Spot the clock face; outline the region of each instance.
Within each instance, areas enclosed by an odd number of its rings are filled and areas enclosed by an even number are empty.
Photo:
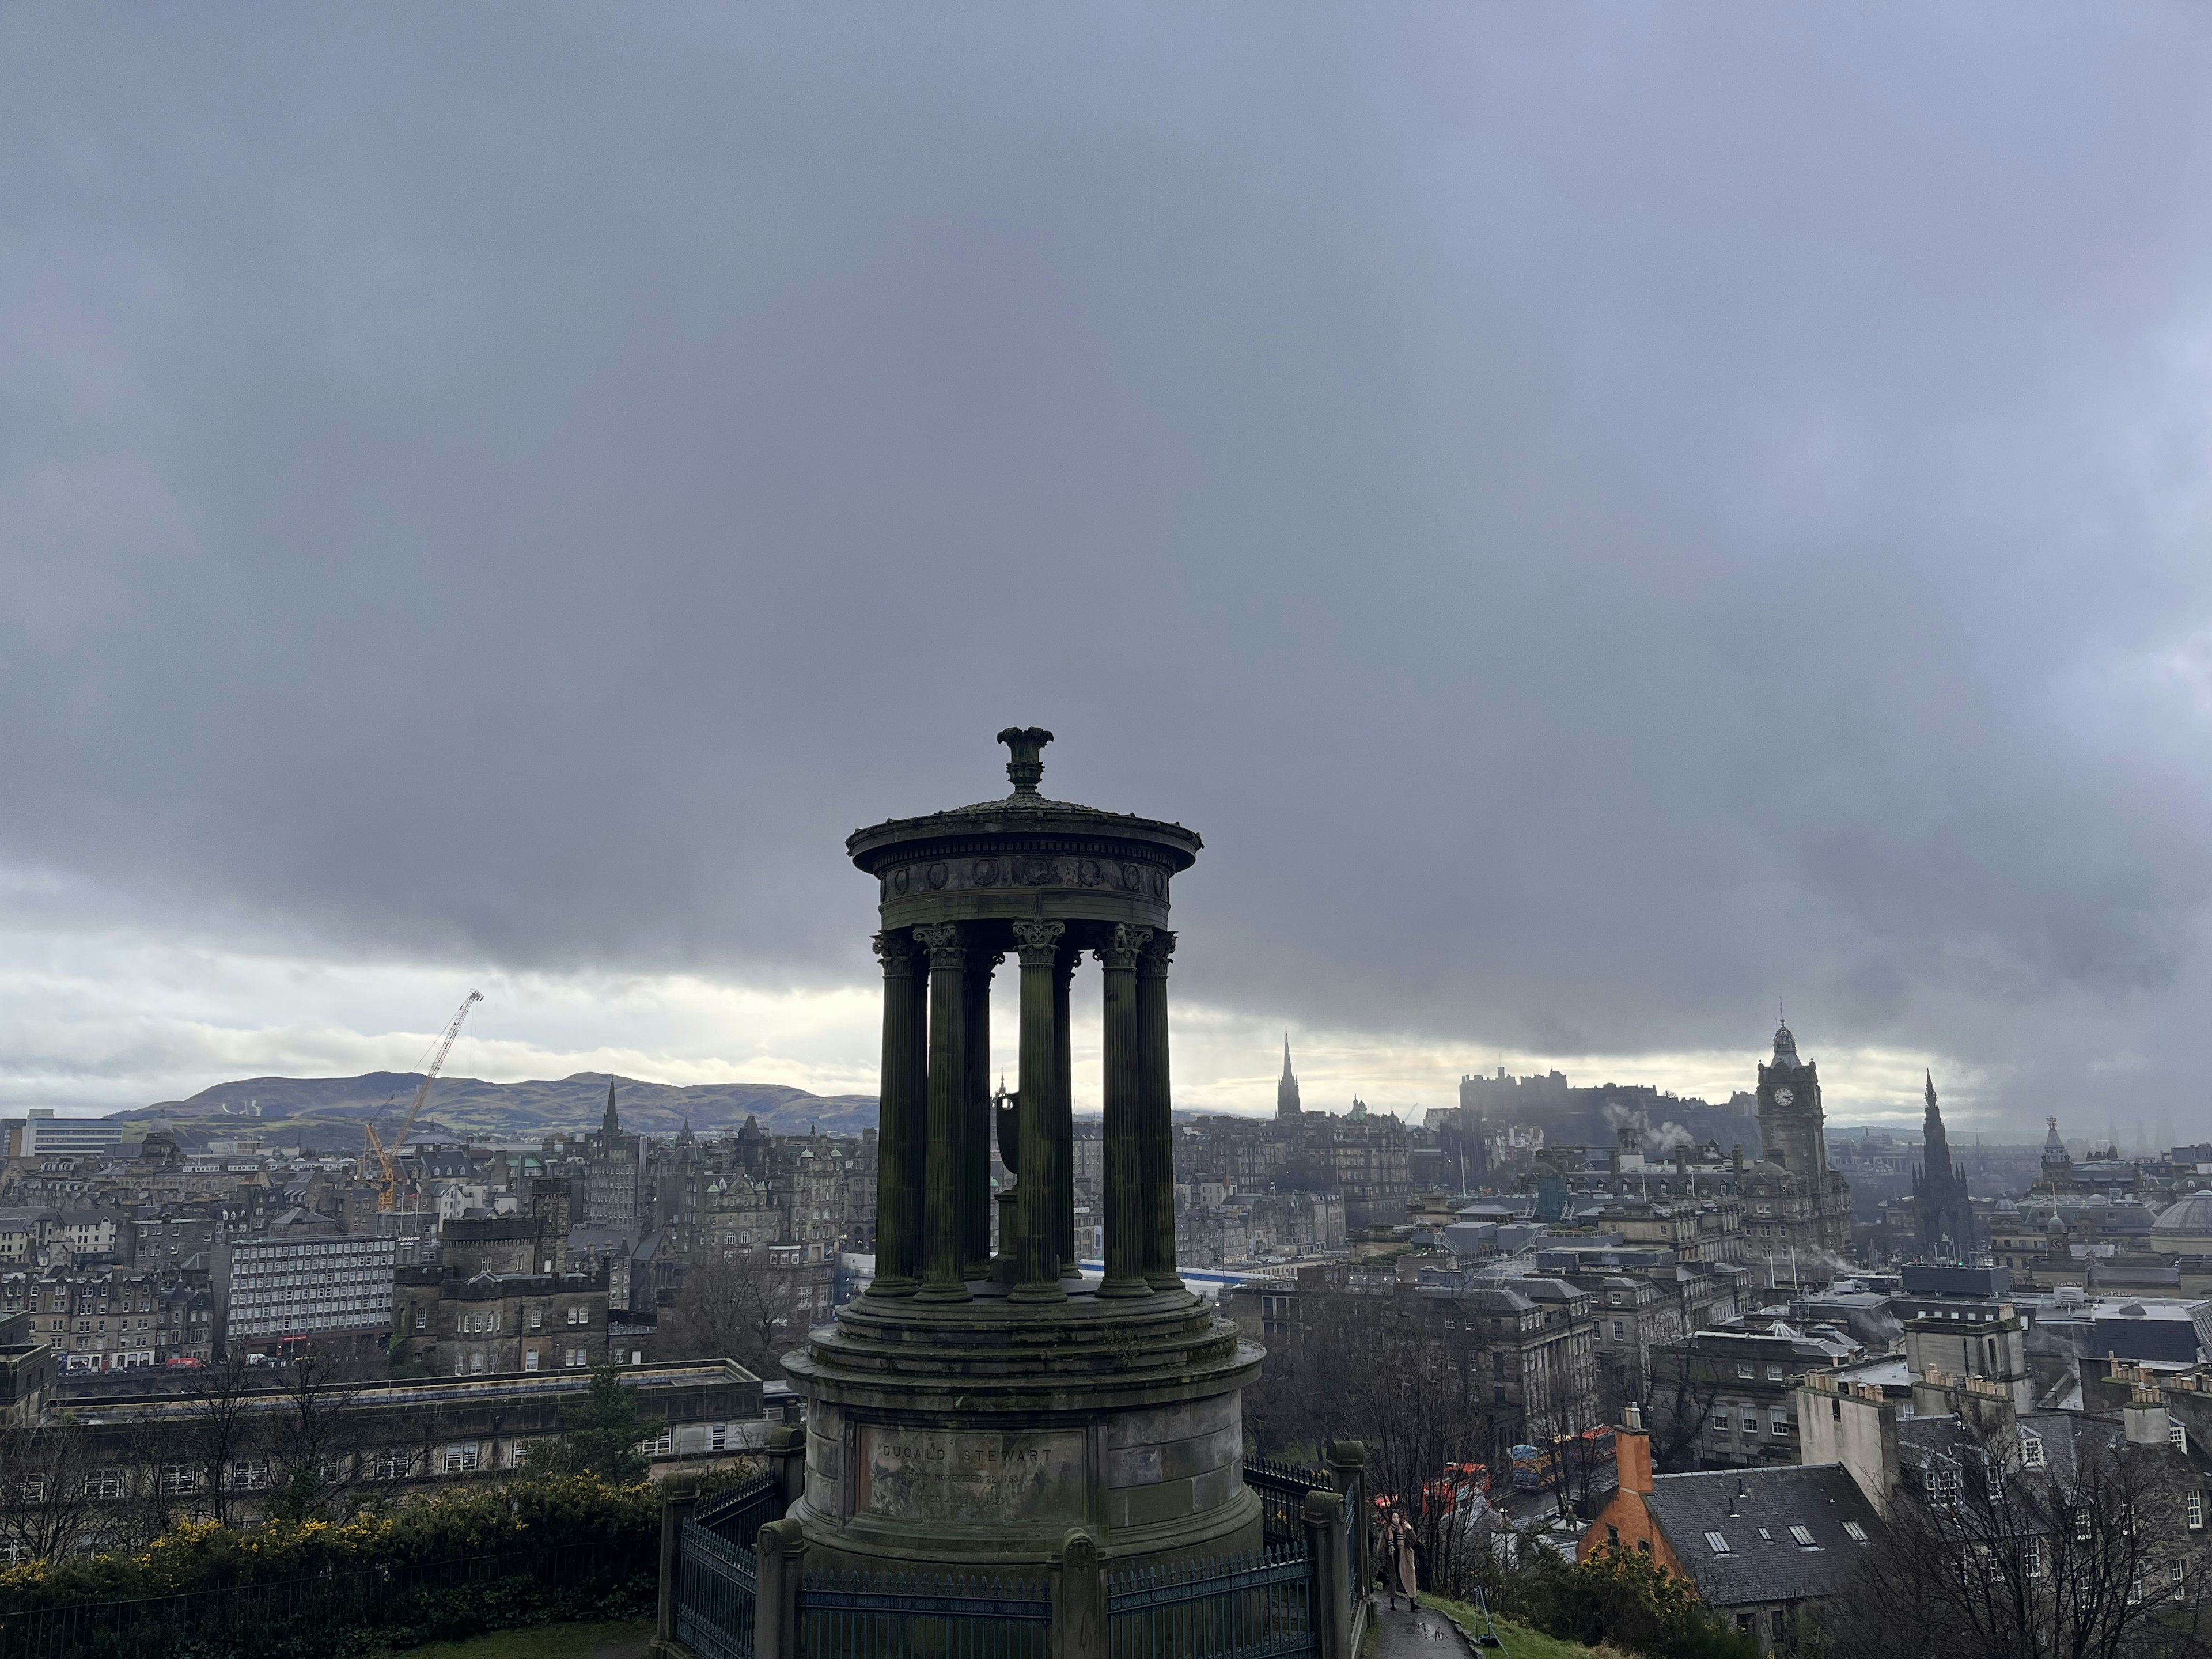
[[[1787,1085],[1778,1089],[1774,1091],[1773,1099],[1775,1103],[1779,1106],[1787,1107],[1793,1103],[1795,1098],[1794,1091]]]

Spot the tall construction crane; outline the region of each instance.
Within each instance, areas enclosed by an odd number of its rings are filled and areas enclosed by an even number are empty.
[[[404,1143],[472,1006],[483,1000],[481,994],[472,990],[463,1002],[439,1040],[411,1103],[387,1148],[379,1136],[373,1121],[364,1122],[364,1166],[372,1166],[372,1178],[379,1182],[379,1212],[394,1211],[398,1182],[396,1156]]]

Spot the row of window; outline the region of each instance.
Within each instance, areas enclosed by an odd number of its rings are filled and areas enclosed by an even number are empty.
[[[1786,1528],[1791,1541],[1802,1551],[1816,1551],[1822,1548],[1808,1526],[1791,1525]],[[1714,1556],[1729,1556],[1735,1553],[1726,1536],[1719,1531],[1706,1531],[1703,1535]],[[1846,1520],[1842,1524],[1845,1537],[1854,1544],[1865,1545],[1870,1543],[1870,1537],[1857,1521]],[[1771,1529],[1759,1526],[1756,1529],[1762,1542],[1775,1542]]]
[[[1774,1436],[1786,1436],[1790,1430],[1788,1411],[1782,1407],[1774,1407],[1770,1410],[1771,1433]],[[1728,1409],[1717,1409],[1712,1415],[1712,1431],[1718,1436],[1730,1433],[1735,1417],[1734,1413]],[[1756,1412],[1747,1410],[1741,1414],[1741,1431],[1744,1436],[1755,1437],[1759,1433],[1759,1420]]]
[[[464,1334],[495,1334],[500,1329],[500,1313],[497,1308],[480,1310],[465,1310],[461,1316],[460,1332]],[[572,1328],[588,1327],[592,1322],[590,1307],[583,1304],[567,1308],[561,1323]],[[526,1328],[535,1331],[544,1328],[546,1309],[533,1306],[527,1310]],[[428,1328],[428,1304],[417,1304],[414,1310],[413,1327],[419,1331]]]
[[[455,1356],[453,1376],[483,1374],[486,1370],[486,1357],[482,1351]],[[591,1364],[588,1348],[580,1345],[561,1349],[556,1356],[563,1368],[587,1368]],[[534,1372],[541,1369],[540,1352],[532,1348],[523,1354],[523,1370]]]

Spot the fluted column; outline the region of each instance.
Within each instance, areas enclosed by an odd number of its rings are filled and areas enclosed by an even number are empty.
[[[915,927],[915,937],[928,951],[930,971],[930,1024],[927,1156],[923,1199],[923,1262],[917,1301],[964,1301],[971,1296],[962,1276],[960,1130],[968,1096],[965,1026],[967,946],[958,923]]]
[[[1168,964],[1177,939],[1174,933],[1158,929],[1139,958],[1137,978],[1140,1099],[1141,1176],[1144,1237],[1143,1272],[1155,1291],[1182,1290],[1176,1258],[1174,1146],[1170,1092],[1167,994]]]
[[[1053,1209],[1058,1190],[1053,1121],[1056,1105],[1058,1035],[1054,991],[1064,922],[1039,921],[1012,923],[1020,960],[1019,1096],[1018,1114],[1019,1168],[1014,1209],[1018,1236],[1012,1252],[1017,1267],[1009,1299],[1032,1303],[1065,1300],[1066,1291],[1060,1287]]]
[[[873,942],[884,976],[879,1113],[877,1214],[878,1270],[869,1294],[885,1297],[911,1296],[917,1288],[927,1067],[924,1043],[927,972],[921,950],[910,934],[902,931],[878,933]]]
[[[1074,1231],[1074,1186],[1072,1113],[1072,1024],[1070,1006],[1070,985],[1080,961],[1081,951],[1064,942],[1054,972],[1055,1091],[1053,1128],[1056,1153],[1055,1164],[1054,1238],[1061,1279],[1080,1282],[1082,1274]]]
[[[1137,958],[1152,935],[1150,928],[1118,923],[1097,952],[1104,969],[1104,1115],[1106,1201],[1104,1275],[1097,1293],[1103,1297],[1140,1297],[1151,1293],[1145,1274],[1139,1121],[1141,1099],[1137,980]]]
[[[1004,959],[1003,952],[986,946],[971,947],[966,963],[966,1006],[964,1020],[966,1103],[961,1116],[957,1165],[963,1275],[969,1279],[989,1275],[991,1113],[989,1084],[991,983],[996,966]]]

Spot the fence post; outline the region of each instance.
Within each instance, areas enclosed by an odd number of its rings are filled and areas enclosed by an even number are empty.
[[[1347,1559],[1343,1499],[1338,1493],[1315,1488],[1305,1494],[1302,1516],[1307,1536],[1309,1559],[1314,1576],[1314,1620],[1319,1659],[1355,1659],[1352,1644],[1352,1611],[1346,1587]]]
[[[766,1455],[769,1473],[775,1478],[779,1494],[779,1516],[788,1515],[804,1492],[806,1431],[802,1425],[780,1425],[769,1430],[766,1443]]]
[[[763,1524],[757,1535],[754,1659],[797,1659],[797,1604],[807,1544],[799,1522],[784,1518]]]
[[[1364,1610],[1376,1577],[1370,1536],[1373,1510],[1370,1502],[1365,1472],[1367,1455],[1363,1443],[1355,1439],[1336,1442],[1329,1461],[1337,1491],[1346,1497],[1346,1513],[1350,1533],[1345,1546],[1352,1555],[1351,1581],[1357,1585],[1352,1634],[1355,1643],[1359,1635],[1360,1614]]]
[[[1051,1558],[1051,1594],[1050,1659],[1107,1659],[1109,1648],[1107,1595],[1104,1572],[1096,1541],[1084,1530],[1077,1528],[1068,1531],[1060,1550]]]
[[[686,1475],[672,1479],[663,1489],[662,1521],[659,1543],[658,1599],[655,1641],[658,1650],[665,1653],[675,1637],[682,1525],[690,1519],[698,1500],[696,1480]]]

